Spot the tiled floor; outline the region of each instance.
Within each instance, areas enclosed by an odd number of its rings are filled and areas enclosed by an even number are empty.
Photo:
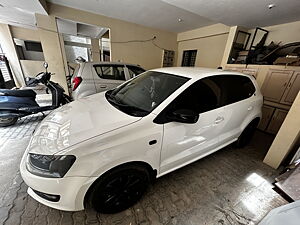
[[[286,203],[277,193],[273,191],[271,181],[279,173],[261,162],[273,138],[261,132],[256,132],[254,139],[248,147],[241,149],[237,149],[232,146],[223,149],[209,156],[159,179],[150,187],[143,199],[132,208],[118,214],[110,215],[97,214],[91,209],[78,212],[65,212],[52,209],[40,204],[27,195],[26,191],[27,187],[20,176],[18,169],[19,163],[33,130],[42,117],[37,115],[23,119],[10,128],[0,128],[0,224],[24,224],[37,225],[50,224],[125,224],[129,225],[138,224],[152,224],[205,225],[238,225],[255,224],[271,209]]]

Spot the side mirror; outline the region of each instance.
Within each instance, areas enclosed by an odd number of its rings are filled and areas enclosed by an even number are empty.
[[[199,118],[199,114],[191,110],[187,109],[178,109],[180,110],[176,110],[168,115],[168,118],[172,121],[181,123],[185,123],[192,124],[197,122]]]
[[[48,63],[46,62],[44,62],[43,65],[46,70],[47,70],[48,66]]]

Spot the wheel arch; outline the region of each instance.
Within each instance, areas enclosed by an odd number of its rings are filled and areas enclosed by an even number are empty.
[[[258,125],[261,119],[261,117],[257,116],[251,120],[250,123],[249,122],[247,126],[251,123],[256,123],[256,125]]]
[[[257,127],[261,119],[261,117],[257,116],[253,118],[247,125],[244,129],[246,129],[246,127],[248,127],[251,123],[255,123],[256,127]]]
[[[254,132],[258,125],[260,121],[260,117],[258,116],[253,118],[244,127],[237,140],[235,143],[236,146],[239,147],[243,147],[247,145],[250,141],[252,136],[253,136]],[[247,141],[245,138],[246,136],[250,137]]]
[[[241,129],[240,132],[242,133],[251,123],[255,123],[256,128],[257,127],[261,119],[262,118],[258,115],[255,115],[255,116],[248,120],[243,123],[240,128]]]
[[[146,162],[142,161],[129,161],[116,166],[109,169],[100,175],[89,187],[86,192],[84,196],[83,203],[84,207],[86,207],[90,193],[93,188],[100,178],[114,170],[124,168],[124,169],[130,165],[138,166],[144,168],[146,168],[149,173],[150,177],[151,182],[152,181],[156,178],[157,172],[157,170],[152,168],[152,166]]]
[[[261,115],[257,114],[255,114],[253,115],[243,122],[240,126],[240,132],[242,132],[252,123],[257,123],[256,126],[258,125],[261,119]]]

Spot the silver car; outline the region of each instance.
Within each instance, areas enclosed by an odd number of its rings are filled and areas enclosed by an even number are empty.
[[[138,65],[122,63],[118,62],[82,62],[84,63],[79,63],[74,72],[72,79],[72,96],[74,100],[80,98],[115,88],[116,87],[125,81],[130,79],[143,72],[146,71]]]

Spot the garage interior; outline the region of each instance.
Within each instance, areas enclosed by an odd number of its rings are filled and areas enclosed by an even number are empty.
[[[48,62],[48,70],[54,73],[52,80],[58,83],[71,95],[70,77],[76,69],[79,59],[91,62],[124,62],[139,65],[146,70],[164,67],[203,67],[240,72],[255,77],[264,97],[262,111],[262,117],[254,136],[249,144],[243,148],[238,148],[232,145],[158,179],[150,187],[143,198],[131,208],[116,214],[100,214],[91,209],[75,212],[60,211],[40,204],[27,194],[27,187],[20,174],[19,167],[21,159],[33,133],[38,125],[49,112],[36,114],[21,118],[14,125],[0,128],[0,224],[160,224],[258,224],[273,209],[286,204],[300,200],[300,93],[300,4],[299,0],[271,1],[252,0],[247,1],[233,0],[222,1],[216,0],[157,0],[153,1],[145,0],[112,1],[104,0],[78,1],[48,0],[0,0],[0,89],[25,88],[28,77],[34,77],[44,69],[43,62]],[[52,98],[40,84],[33,88],[37,93],[38,103],[48,105]]]

